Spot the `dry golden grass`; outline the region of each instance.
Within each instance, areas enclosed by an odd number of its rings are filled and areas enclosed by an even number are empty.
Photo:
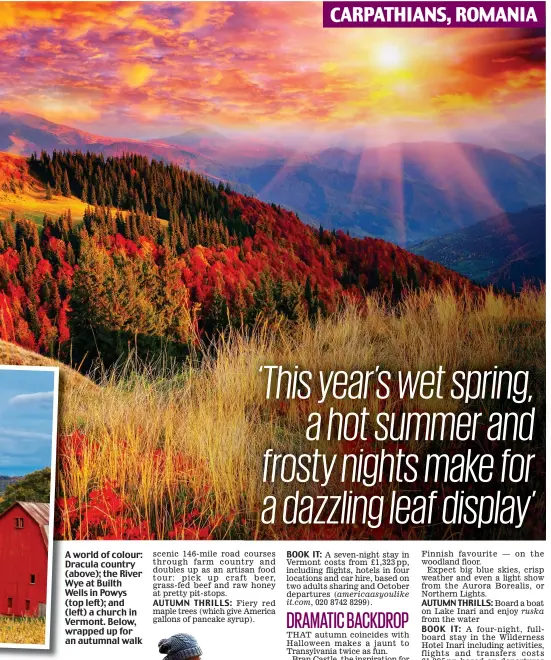
[[[114,479],[124,500],[131,503],[136,523],[147,519],[158,538],[165,538],[179,516],[197,506],[205,520],[215,521],[218,536],[245,536],[267,535],[260,527],[256,513],[265,494],[271,491],[261,479],[262,456],[267,447],[285,453],[313,448],[303,436],[309,410],[318,409],[316,403],[265,401],[265,380],[257,369],[266,364],[299,365],[313,372],[332,369],[367,370],[379,365],[389,371],[444,367],[447,372],[462,368],[514,367],[531,370],[536,405],[544,405],[544,382],[545,290],[528,290],[516,298],[486,294],[478,301],[446,290],[410,294],[399,308],[391,309],[378,297],[369,297],[363,305],[351,306],[312,325],[306,322],[295,326],[262,327],[250,337],[236,332],[219,345],[214,357],[204,359],[200,366],[191,363],[170,370],[131,364],[104,377],[100,387],[90,395],[86,381],[77,379],[63,393],[60,416],[63,433],[79,430],[86,438],[81,454],[67,456],[58,478],[58,491],[63,498],[76,498],[78,506],[87,501],[90,491]],[[373,397],[367,402],[338,402],[339,410],[348,411],[365,404],[372,409],[381,404]],[[161,470],[152,458],[158,448],[167,456]],[[294,487],[276,486],[277,493],[294,491]],[[391,409],[398,404],[395,397],[383,404]],[[177,460],[183,456],[187,466],[183,473]],[[439,401],[423,408],[443,406]]]
[[[9,219],[13,210],[18,218],[24,218],[41,225],[45,214],[55,218],[70,210],[74,221],[81,221],[87,205],[75,197],[66,197],[54,194],[50,200],[46,199],[46,187],[30,175],[27,160],[20,156],[0,152],[0,220]]]
[[[28,644],[45,645],[46,624],[44,618],[26,618],[0,617],[0,644]]]
[[[41,226],[45,213],[53,218],[57,218],[70,209],[73,221],[81,221],[87,205],[75,197],[53,196],[51,200],[46,199],[45,189],[32,187],[28,189],[23,193],[0,192],[0,220],[8,220],[14,210],[17,218],[30,220]]]
[[[6,220],[10,218],[13,211],[18,219],[27,219],[41,226],[45,215],[55,219],[70,210],[73,222],[81,222],[85,211],[89,205],[84,203],[78,198],[74,196],[68,197],[52,194],[51,199],[47,199],[46,188],[42,183],[30,175],[27,160],[21,156],[0,152],[0,220]],[[16,184],[13,190],[11,183],[14,176]],[[162,224],[168,226],[167,220],[158,220]]]

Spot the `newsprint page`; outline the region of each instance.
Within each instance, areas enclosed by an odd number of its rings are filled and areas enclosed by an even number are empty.
[[[0,660],[40,658],[103,660],[535,660],[551,659],[546,492],[546,3],[542,1],[133,1],[0,2]]]

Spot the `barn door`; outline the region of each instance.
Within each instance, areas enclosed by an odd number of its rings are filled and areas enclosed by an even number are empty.
[[[38,616],[41,617],[46,617],[46,604],[44,603],[38,603]]]
[[[0,590],[2,594],[2,600],[0,603],[0,615],[4,614],[17,616],[19,614],[17,610],[19,598],[19,585],[15,582],[10,581],[2,583],[2,589]]]

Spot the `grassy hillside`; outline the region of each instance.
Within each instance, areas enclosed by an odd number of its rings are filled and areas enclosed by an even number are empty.
[[[0,220],[5,220],[11,217],[13,211],[18,218],[30,220],[41,226],[45,213],[55,218],[70,210],[73,221],[81,221],[87,205],[74,196],[67,197],[52,193],[51,199],[47,199],[46,185],[30,174],[28,160],[22,157],[0,152]]]
[[[443,367],[447,369],[505,367],[530,370],[535,405],[538,413],[538,431],[530,449],[543,456],[545,309],[545,291],[529,290],[517,298],[499,297],[490,293],[479,300],[447,290],[409,294],[397,309],[388,308],[376,294],[312,325],[308,321],[295,326],[259,327],[250,337],[233,331],[202,364],[193,360],[169,368],[161,363],[145,366],[137,359],[102,375],[100,386],[90,392],[87,379],[76,378],[65,388],[61,399],[58,491],[60,516],[56,533],[59,538],[311,538],[316,537],[347,538],[409,538],[462,536],[462,529],[389,527],[375,532],[366,527],[301,528],[262,525],[259,519],[260,502],[267,493],[290,494],[296,486],[280,484],[272,488],[261,481],[261,458],[267,447],[283,453],[312,451],[312,444],[303,439],[308,413],[335,405],[343,412],[358,409],[359,402],[329,401],[320,408],[316,403],[265,401],[264,382],[257,369],[264,364],[298,364],[314,371],[322,369],[371,369],[376,363],[389,370]],[[544,498],[544,463],[540,460],[527,487],[539,493],[532,516],[520,533],[525,539],[542,534]],[[411,402],[412,408],[462,410],[456,401]],[[483,534],[502,539],[510,533],[502,528],[487,528]],[[486,413],[499,408],[500,402],[486,400],[481,404]],[[400,409],[395,394],[383,404],[387,410]],[[327,493],[340,493],[343,484],[329,483]],[[382,402],[368,400],[370,409]],[[522,495],[520,485],[514,494]]]
[[[310,412],[321,407],[309,402],[267,401],[258,368],[264,364],[299,365],[310,370],[397,369],[521,368],[531,370],[539,429],[530,449],[543,453],[545,291],[529,289],[516,298],[484,292],[456,273],[379,239],[354,239],[343,233],[308,227],[292,213],[213,184],[197,174],[135,155],[108,159],[101,155],[65,152],[32,160],[32,172],[53,188],[62,187],[90,203],[78,228],[65,215],[48,219],[41,233],[30,221],[0,222],[0,357],[4,363],[59,364],[36,353],[61,357],[66,364],[91,366],[100,363],[91,380],[62,365],[56,536],[67,539],[210,538],[446,538],[463,536],[464,529],[388,527],[374,531],[366,527],[297,527],[263,525],[258,517],[264,495],[294,492],[293,484],[265,485],[261,475],[262,455],[267,448],[287,453],[312,450],[303,433]],[[530,520],[517,535],[532,539],[542,534],[543,493]],[[368,409],[404,410],[408,406],[393,393],[384,403],[368,397]],[[458,410],[458,402],[412,401],[411,407]],[[321,411],[334,404],[343,412],[353,411],[366,402],[327,401]],[[539,461],[529,486],[543,492],[543,461]],[[510,533],[500,528],[485,528],[480,534],[497,538]],[[480,405],[488,413],[501,403],[485,399]],[[340,494],[343,484],[330,482],[325,491]],[[356,438],[355,452],[364,448]],[[331,451],[344,452],[342,443]]]

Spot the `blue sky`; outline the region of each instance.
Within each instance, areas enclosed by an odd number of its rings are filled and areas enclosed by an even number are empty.
[[[4,369],[0,369],[0,475],[17,476],[50,466],[51,458],[54,394],[55,375],[53,371]]]

